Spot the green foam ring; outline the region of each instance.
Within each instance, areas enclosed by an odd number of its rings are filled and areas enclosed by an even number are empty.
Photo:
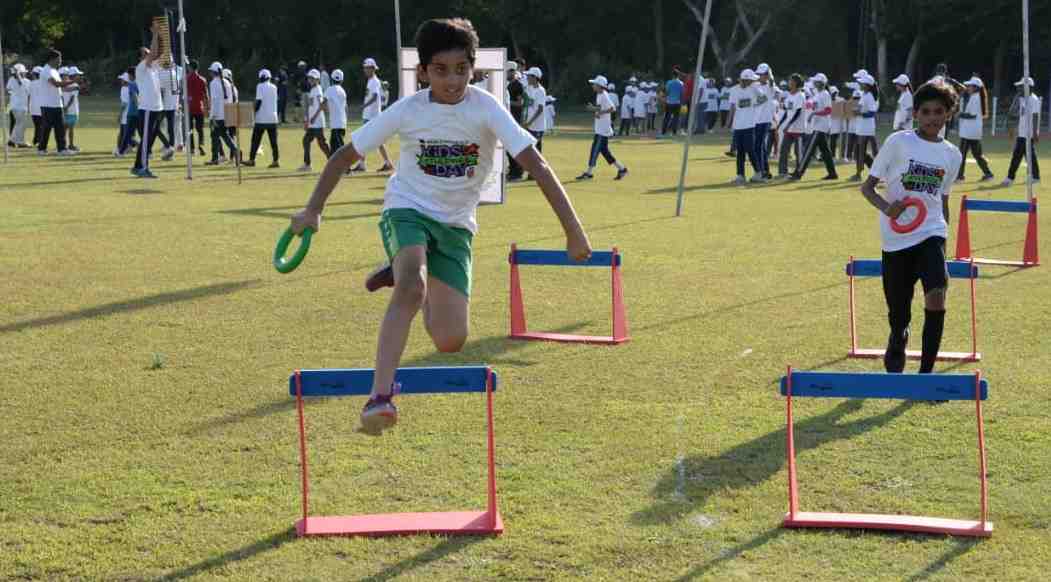
[[[273,264],[275,268],[279,273],[286,274],[290,273],[298,267],[307,255],[314,230],[310,228],[306,228],[300,235],[302,239],[298,248],[294,254],[290,257],[286,257],[285,254],[295,235],[290,227],[284,231],[278,241],[274,253],[273,260]]]

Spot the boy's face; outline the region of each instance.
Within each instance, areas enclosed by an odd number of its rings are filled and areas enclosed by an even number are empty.
[[[742,88],[746,88],[751,85],[753,81],[748,79],[742,78],[740,80],[740,85]]]
[[[443,104],[455,104],[460,102],[464,97],[467,86],[473,75],[473,68],[464,49],[455,49],[438,53],[433,56],[430,63],[425,67],[419,65],[417,69],[418,77],[429,84],[433,101]]]
[[[921,103],[914,113],[920,132],[929,138],[936,139],[939,133],[946,124],[949,114],[949,112],[944,103],[939,100],[935,99]]]
[[[366,78],[371,78],[375,73],[375,68],[368,66],[364,66],[363,69]]]

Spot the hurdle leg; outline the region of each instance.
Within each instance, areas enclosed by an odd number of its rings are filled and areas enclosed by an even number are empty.
[[[854,272],[854,258],[852,255],[849,260],[850,269],[848,275],[848,299],[849,321],[849,326],[851,345],[849,355],[853,356],[857,354],[858,346],[856,328],[855,299]]]
[[[488,469],[487,490],[487,512],[489,528],[495,531],[502,531],[502,524],[499,515],[497,502],[495,460],[495,433],[493,413],[492,376],[492,371],[488,369],[486,384],[487,444],[487,465]]]
[[[301,374],[299,370],[295,370],[296,390],[296,398],[300,446],[301,474],[302,500],[302,519],[301,526],[297,527],[297,535],[302,536],[307,535],[308,517],[308,466],[306,444],[306,438],[304,408],[304,404],[302,396],[302,389]]]
[[[510,301],[511,337],[521,336],[527,332],[526,318],[518,264],[516,259],[517,253],[517,244],[512,244],[509,257],[510,267]]]
[[[981,402],[981,370],[975,371],[975,395],[976,409],[980,475],[980,519],[982,531],[991,530],[991,524],[988,524],[988,497],[987,460],[985,448],[984,429],[984,425]]]
[[[792,367],[788,366],[786,380],[787,389],[786,400],[786,453],[788,464],[788,479],[789,511],[788,520],[792,521],[796,519],[799,508],[797,475],[795,459],[794,436],[794,426],[792,404]]]
[[[626,317],[626,311],[624,303],[622,278],[619,265],[617,260],[619,255],[618,247],[614,247],[611,262],[612,273],[611,276],[612,298],[612,338],[614,343],[628,340],[628,333]]]

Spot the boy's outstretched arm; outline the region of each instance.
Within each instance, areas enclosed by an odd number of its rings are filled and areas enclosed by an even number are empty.
[[[590,242],[570,201],[561,183],[544,159],[536,150],[534,146],[529,146],[515,157],[516,161],[536,180],[552,209],[560,221],[567,238],[567,252],[571,258],[577,261],[587,260],[591,255],[591,247]]]
[[[355,149],[352,143],[347,143],[333,154],[328,160],[323,170],[316,186],[305,208],[291,217],[291,227],[294,233],[298,234],[307,228],[319,230],[322,212],[329,196],[345,172],[362,157]]]

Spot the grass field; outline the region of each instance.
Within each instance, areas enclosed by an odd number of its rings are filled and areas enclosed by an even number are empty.
[[[197,168],[191,183],[181,162],[155,162],[156,181],[130,177],[131,160],[112,158],[115,112],[86,98],[80,157],[67,159],[16,152],[0,174],[0,294],[0,362],[4,375],[0,432],[0,579],[463,580],[875,580],[1042,580],[1051,561],[1050,271],[987,268],[978,282],[980,367],[992,384],[986,413],[993,537],[986,540],[845,531],[790,531],[778,527],[786,508],[785,407],[775,384],[789,363],[803,369],[881,370],[879,363],[843,359],[848,346],[846,258],[879,256],[877,216],[852,184],[819,182],[820,168],[798,183],[742,188],[727,185],[734,172],[721,133],[692,147],[684,218],[673,218],[682,141],[618,140],[611,147],[632,173],[620,183],[604,165],[592,183],[568,182],[582,170],[591,134],[582,117],[545,139],[545,152],[564,181],[597,250],[617,245],[624,254],[625,291],[632,342],[616,347],[508,342],[508,247],[562,248],[558,224],[534,183],[510,185],[507,205],[480,208],[475,254],[472,336],[462,354],[437,354],[419,324],[410,337],[404,365],[490,363],[502,377],[496,400],[498,483],[506,534],[489,540],[428,538],[296,540],[291,526],[300,511],[295,411],[286,377],[294,368],[371,367],[377,328],[388,293],[366,294],[362,277],[383,259],[376,228],[385,181],[377,175],[348,178],[338,186],[307,261],[292,275],[278,275],[269,263],[274,242],[317,178],[293,172],[301,160],[299,127],[282,127],[283,169],[246,168],[243,186],[232,167]],[[803,509],[900,513],[977,518],[978,490],[974,407],[966,404],[804,400],[797,402],[797,441]],[[309,402],[314,514],[482,508],[484,504],[484,399],[469,395],[403,397],[398,430],[378,440],[354,434],[360,399]],[[608,271],[524,268],[529,325],[538,329],[608,334]],[[982,214],[972,218],[974,246],[991,257],[1020,257],[1024,217]],[[858,290],[862,343],[877,347],[887,336],[880,282],[865,279]],[[969,323],[965,285],[954,281],[943,349],[966,349]],[[977,184],[974,164],[951,202],[954,222],[960,192],[984,198],[1024,200],[1024,186],[1002,189]],[[996,176],[1004,176],[1010,152],[1004,139],[985,141]],[[1047,211],[1040,227],[1051,233]]]

